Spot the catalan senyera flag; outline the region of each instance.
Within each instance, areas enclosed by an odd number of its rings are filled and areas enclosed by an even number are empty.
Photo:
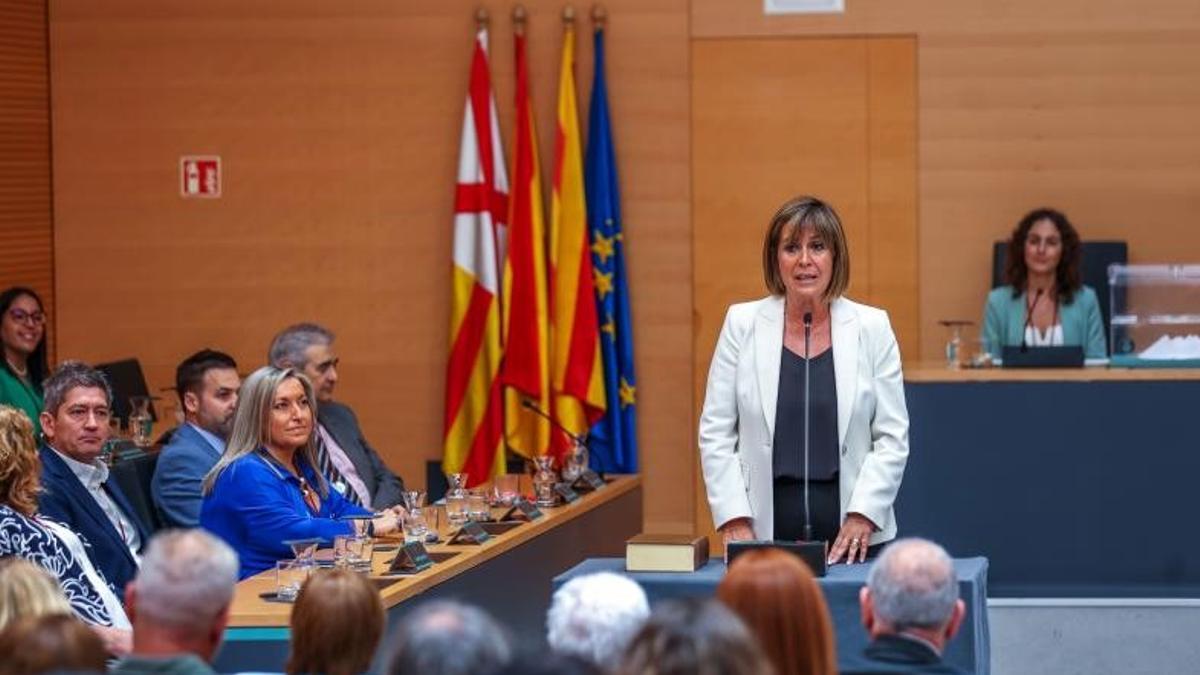
[[[606,411],[606,397],[599,343],[599,325],[596,312],[594,271],[591,260],[581,160],[581,142],[573,72],[575,36],[573,22],[565,26],[560,72],[551,212],[550,253],[551,285],[551,348],[553,412],[558,422],[577,435],[583,435]],[[552,435],[551,452],[560,457],[571,443],[562,433]]]
[[[531,103],[526,52],[526,37],[520,33],[514,36],[515,55],[516,93],[514,182],[508,221],[508,243],[504,269],[503,303],[506,352],[501,370],[505,401],[505,438],[510,449],[527,458],[547,454],[550,441],[550,425],[545,419],[522,406],[523,399],[531,401],[544,411],[551,410],[550,383],[548,289],[545,230],[540,172],[536,143],[536,133]]]
[[[470,71],[469,88],[464,114],[455,200],[450,351],[447,368],[443,468],[448,473],[467,472],[469,485],[477,485],[502,472],[506,461],[502,443],[503,411],[499,373],[503,351],[502,346],[500,295],[500,257],[505,235],[504,222],[507,215],[508,185],[487,56],[488,38],[485,27],[476,33]]]
[[[603,472],[636,473],[638,468],[636,425],[636,384],[629,288],[625,265],[625,244],[622,224],[616,156],[609,112],[605,65],[604,30],[599,27],[594,34],[594,73],[588,125],[588,144],[585,159],[585,185],[592,244],[592,260],[596,276],[596,298],[599,317],[608,409],[604,417],[593,426],[589,439],[591,467]]]

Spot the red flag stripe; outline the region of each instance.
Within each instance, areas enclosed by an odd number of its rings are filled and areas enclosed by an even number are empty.
[[[447,377],[446,409],[444,434],[448,433],[457,416],[468,387],[474,365],[481,352],[489,310],[494,298],[492,294],[476,283],[450,352]]]

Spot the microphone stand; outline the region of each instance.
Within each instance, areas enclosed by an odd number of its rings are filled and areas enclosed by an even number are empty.
[[[804,392],[805,396],[803,449],[804,461],[804,483],[803,487],[804,499],[804,519],[803,533],[805,541],[812,541],[812,529],[809,497],[810,463],[809,458],[810,436],[810,410],[811,406],[810,389],[810,345],[812,321],[812,312],[806,312],[803,317],[804,331],[804,356],[805,360],[804,381]]]

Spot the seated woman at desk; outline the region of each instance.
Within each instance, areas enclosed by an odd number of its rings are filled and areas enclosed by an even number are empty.
[[[982,336],[989,351],[998,355],[1003,346],[1083,346],[1086,359],[1107,357],[1104,331],[1097,296],[1093,289],[1082,284],[1080,272],[1080,237],[1064,214],[1052,209],[1038,209],[1029,213],[1018,223],[1009,242],[1005,265],[1005,274],[1008,285],[992,289],[987,298]]]
[[[298,371],[267,366],[252,373],[243,384],[229,441],[223,455],[204,480],[200,525],[224,539],[239,553],[241,579],[274,567],[278,560],[290,559],[293,553],[286,541],[308,539],[331,541],[336,536],[357,532],[371,535],[397,532],[399,510],[393,509],[375,515],[373,519],[347,520],[372,513],[350,502],[335,490],[331,490],[327,479],[317,470],[316,449],[313,435],[316,400],[310,381]]]

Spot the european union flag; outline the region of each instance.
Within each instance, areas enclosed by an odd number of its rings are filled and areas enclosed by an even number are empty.
[[[605,79],[604,32],[602,28],[594,33],[594,75],[589,114],[588,145],[585,160],[585,186],[598,312],[601,331],[601,347],[607,395],[607,413],[590,430],[591,466],[599,471],[618,473],[637,473],[636,406],[636,384],[628,286],[624,260],[624,243],[621,224],[619,190]]]

